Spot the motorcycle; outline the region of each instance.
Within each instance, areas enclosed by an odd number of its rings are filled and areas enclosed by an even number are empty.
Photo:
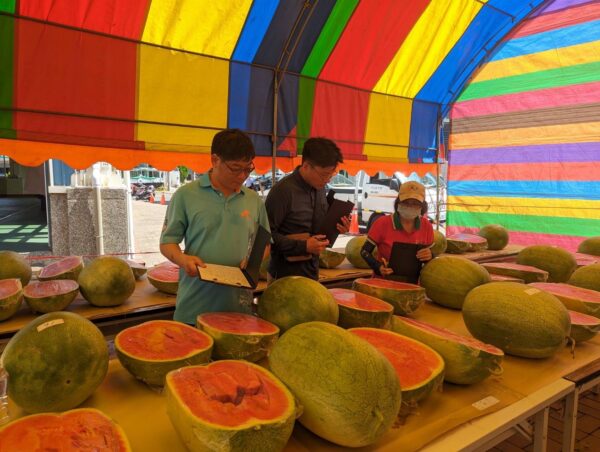
[[[153,185],[146,186],[142,184],[138,185],[134,185],[132,188],[132,195],[135,200],[149,200],[151,196],[154,197],[155,193],[155,189]]]

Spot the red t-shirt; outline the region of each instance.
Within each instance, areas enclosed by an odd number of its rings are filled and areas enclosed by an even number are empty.
[[[394,242],[398,242],[416,244],[420,244],[428,246],[434,242],[433,228],[427,217],[423,216],[416,220],[415,229],[410,233],[406,232],[402,227],[398,221],[394,222],[394,215],[387,215],[376,220],[372,226],[368,234],[369,239],[377,244],[379,259],[384,258],[389,261],[392,247]]]

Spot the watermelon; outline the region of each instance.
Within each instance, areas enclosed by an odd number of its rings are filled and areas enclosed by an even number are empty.
[[[329,289],[329,291],[338,305],[339,311],[339,316],[338,325],[344,328],[364,327],[368,327],[389,329],[394,309],[392,305],[380,299],[356,291],[339,288]]]
[[[478,235],[486,239],[487,241],[487,249],[492,250],[500,250],[504,249],[507,245],[509,241],[509,234],[506,228],[500,225],[496,224],[487,225],[482,228],[478,231]]]
[[[82,257],[78,256],[70,256],[48,265],[43,268],[38,275],[38,279],[42,281],[55,280],[62,280],[64,279],[77,281],[82,269],[83,269],[84,265]]]
[[[94,451],[131,452],[131,446],[122,428],[100,411],[92,408],[84,408],[67,411],[59,414],[49,413],[30,415],[13,421],[9,424],[0,429],[0,450],[8,452],[27,451]]]
[[[243,359],[253,362],[257,362],[268,355],[279,335],[279,328],[271,323],[251,315],[232,312],[217,312],[213,313],[206,313],[198,316],[196,326],[211,336],[215,342],[212,354],[213,359]]]
[[[444,360],[437,352],[428,346],[411,338],[389,331],[372,328],[354,328],[349,331],[370,343],[388,359],[396,371],[402,392],[402,402],[404,406],[412,407],[418,402],[427,398],[433,391],[441,389],[444,377]]]
[[[332,269],[338,267],[345,259],[345,254],[331,250],[327,249],[320,253],[319,258],[319,268]]]
[[[600,320],[596,317],[584,314],[574,311],[568,311],[570,316],[571,326],[570,337],[577,343],[583,342],[594,338],[600,330]]]
[[[215,362],[205,366],[189,366],[170,372],[166,379],[167,412],[177,432],[189,451],[223,451],[240,452],[253,451],[276,452],[282,450],[292,434],[296,412],[294,397],[286,387],[266,369],[245,361],[224,360]]]
[[[304,410],[299,420],[302,425],[317,435],[336,444],[347,447],[360,447],[372,444],[390,429],[396,418],[401,405],[401,389],[394,368],[385,357],[366,341],[339,327],[325,322],[310,322],[295,326],[281,336],[275,345],[269,358],[270,369],[291,390]]]
[[[600,257],[588,254],[578,253],[572,253],[572,254],[576,261],[578,267],[580,267],[593,264],[600,263]]]
[[[388,280],[381,278],[360,278],[353,282],[352,289],[365,294],[370,295],[390,303],[394,308],[394,312],[399,315],[406,315],[413,312],[421,306],[425,300],[425,290],[420,286],[413,284]]]
[[[316,281],[305,277],[297,276],[290,276],[276,280],[265,289],[258,302],[258,316],[278,326],[283,332],[300,323],[308,322],[317,320],[337,324],[339,316],[339,309],[333,297],[325,287]]]
[[[505,353],[498,348],[475,339],[457,334],[449,330],[409,318],[394,316],[392,324],[392,330],[398,333],[412,338],[429,346],[441,355],[445,363],[445,371],[444,380],[456,384],[468,385],[478,383],[492,375],[502,374],[501,364]]]
[[[494,274],[490,272],[491,283],[492,282],[514,282],[524,284],[525,282],[524,280],[519,278]]]
[[[492,275],[497,275],[516,278],[522,280],[526,283],[542,282],[546,282],[549,275],[547,271],[535,267],[513,263],[501,262],[494,262],[492,263],[482,263],[481,265]]]
[[[527,358],[543,358],[551,356],[564,346],[570,330],[570,322],[567,310],[557,298],[550,294],[533,287],[516,283],[489,283],[474,289],[468,294],[463,306],[463,317],[465,324],[472,335],[480,340],[499,347],[506,353]]]
[[[447,241],[445,235],[441,232],[437,230],[434,230],[434,244],[431,250],[433,256],[437,256],[446,252],[447,246]]]
[[[21,280],[17,278],[11,278],[9,279],[4,279],[0,280],[0,321],[6,320],[14,316],[21,306],[23,298],[23,292]]]
[[[171,262],[164,262],[155,266],[147,272],[148,281],[158,290],[162,292],[175,295],[177,294],[179,282],[179,267]]]
[[[567,282],[573,272],[577,267],[576,261],[572,254],[564,249],[558,247],[543,245],[536,245],[526,247],[519,252],[517,259],[517,264],[527,265],[539,268],[549,273],[548,282]]]
[[[25,287],[23,293],[25,300],[33,312],[46,313],[65,310],[77,296],[79,292],[79,284],[75,281],[68,278],[63,280],[53,280],[34,282]]]
[[[125,262],[129,265],[133,272],[134,276],[136,280],[140,280],[147,273],[147,269],[145,264],[144,262],[136,261],[128,259],[125,259]]]
[[[447,245],[446,253],[461,254],[467,252],[475,252],[487,249],[487,240],[479,235],[460,233],[446,237]]]
[[[591,255],[600,256],[600,235],[595,237],[590,237],[581,242],[578,247],[577,252]]]
[[[32,413],[41,412],[62,411],[74,408],[87,399],[102,382],[107,372],[109,356],[107,344],[102,333],[93,323],[83,317],[73,313],[62,311],[42,315],[36,318],[17,332],[9,341],[0,359],[0,367],[4,367],[10,376],[9,397],[25,411]]]
[[[460,310],[466,296],[469,291],[478,286],[487,283],[491,280],[489,274],[485,268],[478,264],[472,261],[461,257],[453,256],[441,256],[432,260],[425,265],[421,272],[420,281],[421,285],[425,288],[427,296],[434,302],[444,306]]]
[[[573,273],[568,281],[568,284],[596,291],[600,291],[600,264],[592,264],[579,268]]]
[[[210,359],[213,343],[213,339],[207,334],[191,326],[178,322],[166,320],[154,320],[121,330],[116,337],[114,343],[116,354],[123,367],[129,371],[134,377],[150,385],[163,386],[168,372],[189,365],[207,363]]]
[[[135,278],[131,269],[128,264],[121,259],[110,256],[102,256],[95,259],[81,271],[78,281],[82,296],[91,304],[95,306],[102,307],[117,306],[123,304],[133,293],[135,289]]]
[[[354,237],[347,242],[345,249],[345,255],[348,260],[355,268],[366,269],[370,268],[366,261],[362,257],[360,253],[363,246],[366,241],[367,236],[365,235]]]
[[[20,279],[23,287],[27,285],[31,279],[32,273],[31,267],[27,260],[19,254],[12,251],[0,251],[0,280],[16,278]]]
[[[571,285],[562,283],[534,283],[529,285],[549,293],[555,296],[564,304],[567,309],[594,316],[600,319],[600,292]]]

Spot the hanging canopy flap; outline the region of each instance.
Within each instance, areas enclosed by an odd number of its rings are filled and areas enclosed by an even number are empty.
[[[440,120],[469,76],[495,44],[544,0],[415,0],[407,3],[394,0],[218,0],[44,0],[28,1],[4,0],[0,2],[0,136],[5,139],[29,142],[27,155],[15,154],[16,146],[0,149],[23,164],[33,164],[61,154],[69,164],[78,168],[100,159],[122,167],[144,162],[168,169],[183,164],[198,168],[205,167],[213,134],[227,127],[237,127],[249,133],[260,157],[272,156],[272,136],[276,135],[278,163],[279,167],[292,166],[308,136],[327,136],[340,144],[349,168],[379,164],[392,169],[435,162]],[[75,152],[49,143],[78,146]]]
[[[448,194],[449,210],[448,218],[449,232],[473,231],[486,224],[499,223],[510,229],[511,244],[551,244],[574,250],[584,238],[598,235],[600,230],[600,127],[600,1],[554,0],[512,32],[460,96],[451,113],[452,125]]]

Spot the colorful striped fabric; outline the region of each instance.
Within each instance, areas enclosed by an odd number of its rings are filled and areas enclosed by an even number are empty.
[[[79,169],[101,159],[123,169],[145,161],[162,170],[183,164],[198,170],[206,169],[212,136],[220,129],[237,126],[251,134],[260,157],[256,165],[263,171],[271,166],[272,136],[276,136],[278,165],[288,171],[295,164],[306,137],[324,135],[336,140],[344,151],[347,169],[430,171],[436,156],[438,128],[452,101],[487,53],[521,20],[542,4],[544,0],[283,0],[0,0],[0,152],[26,165],[38,164],[48,158],[58,158]]]
[[[551,244],[574,250],[585,237],[600,235],[600,171],[596,170],[600,162],[600,1],[554,0],[527,19],[504,40],[459,97],[451,112],[452,133],[450,139],[448,202],[448,233],[472,232],[484,225],[492,223],[502,224],[511,231],[511,242],[517,244]]]

